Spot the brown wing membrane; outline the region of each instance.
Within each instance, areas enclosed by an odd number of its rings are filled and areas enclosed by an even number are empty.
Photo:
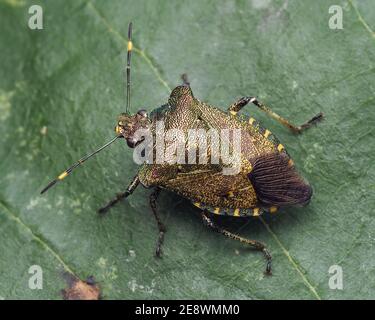
[[[257,196],[260,202],[266,205],[284,206],[293,205],[306,205],[309,201],[312,195],[312,189],[297,172],[294,167],[289,165],[289,157],[283,153],[272,153],[257,158],[253,164],[253,169],[249,176],[249,178],[255,188]]]

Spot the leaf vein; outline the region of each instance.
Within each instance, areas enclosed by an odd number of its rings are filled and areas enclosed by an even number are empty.
[[[352,0],[348,0],[348,2],[350,5],[354,10],[360,22],[371,35],[373,39],[374,38],[375,40],[375,33],[370,27],[364,19],[360,13],[357,7],[353,4]]]
[[[266,222],[260,216],[260,219],[263,224],[267,230],[272,236],[275,240],[288,260],[292,265],[294,269],[295,269],[302,279],[304,283],[311,292],[314,295],[317,300],[321,300],[321,298],[314,287],[306,276],[302,271],[296,262],[282,243],[278,237],[272,230]]]
[[[46,242],[33,231],[32,228],[25,223],[15,214],[1,201],[0,202],[0,207],[2,207],[7,214],[10,219],[17,223],[29,232],[34,240],[37,242],[56,259],[63,267],[66,271],[72,275],[77,278],[76,274],[72,269],[55,250],[49,246]]]
[[[149,66],[154,73],[157,79],[168,91],[168,93],[172,91],[172,89],[168,84],[162,77],[161,75],[161,71],[153,64],[151,59],[144,51],[137,47],[133,46],[133,51],[140,55]],[[121,33],[116,30],[112,27],[108,21],[93,4],[91,1],[87,1],[87,4],[95,13],[101,20],[106,27],[108,31],[108,32],[113,34],[120,39],[123,43],[126,48],[127,46],[127,39],[122,36]]]

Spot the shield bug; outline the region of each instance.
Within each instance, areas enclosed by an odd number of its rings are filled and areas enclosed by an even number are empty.
[[[134,115],[130,114],[130,79],[132,46],[132,26],[130,22],[128,32],[126,83],[126,112],[120,115],[115,128],[116,136],[97,150],[81,159],[48,184],[40,193],[45,192],[51,187],[66,177],[75,169],[88,159],[120,138],[125,139],[129,148],[137,148],[144,141],[144,137],[137,134],[140,130],[150,133],[152,137],[158,136],[157,123],[161,121],[166,129],[177,129],[186,137],[190,130],[237,130],[241,135],[238,169],[234,174],[224,174],[223,161],[213,162],[197,163],[197,153],[193,155],[194,163],[184,162],[193,145],[184,143],[182,164],[168,162],[156,163],[144,162],[124,192],[118,193],[116,197],[98,211],[102,214],[121,200],[132,194],[140,183],[147,188],[153,188],[150,198],[150,205],[158,226],[159,232],[156,248],[156,256],[160,256],[162,243],[166,229],[157,212],[156,201],[161,190],[169,190],[188,199],[200,209],[203,222],[212,229],[228,237],[246,244],[262,252],[267,260],[266,274],[271,274],[271,255],[264,244],[255,240],[247,239],[226,230],[213,221],[212,215],[224,215],[236,217],[256,217],[265,212],[275,212],[280,208],[290,206],[305,206],[312,196],[312,188],[298,173],[292,160],[284,146],[269,130],[264,128],[253,118],[247,118],[237,113],[250,102],[295,133],[299,133],[322,119],[323,115],[319,113],[301,126],[295,126],[277,114],[253,97],[243,97],[229,106],[226,112],[209,104],[199,101],[193,94],[186,76],[182,76],[183,84],[173,89],[167,103],[148,114],[145,110],[140,110]],[[157,147],[153,141],[151,145],[151,157],[155,155]],[[208,156],[212,161],[212,144],[207,151]],[[172,146],[170,140],[163,147],[163,151]]]

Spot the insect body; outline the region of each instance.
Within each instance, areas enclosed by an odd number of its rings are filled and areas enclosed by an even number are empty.
[[[150,205],[157,222],[159,233],[155,254],[160,257],[162,244],[166,229],[160,218],[156,209],[156,201],[160,191],[164,189],[172,191],[188,199],[201,210],[202,219],[207,226],[224,235],[247,244],[254,248],[263,252],[267,260],[266,273],[271,274],[271,256],[264,244],[255,240],[246,239],[219,226],[212,220],[212,215],[227,215],[237,217],[260,216],[264,211],[273,213],[282,207],[308,204],[312,194],[312,189],[297,172],[293,162],[284,147],[270,131],[263,128],[254,118],[245,118],[237,113],[250,102],[286,126],[294,132],[299,133],[321,119],[323,114],[319,114],[301,126],[295,126],[269,109],[254,97],[244,97],[230,105],[226,112],[202,102],[195,98],[186,77],[183,77],[183,85],[176,87],[171,93],[168,103],[148,114],[145,110],[140,110],[134,116],[127,112],[120,115],[115,129],[116,137],[93,153],[81,159],[43,189],[42,193],[71,173],[71,171],[95,154],[119,138],[124,138],[130,148],[136,148],[143,142],[143,138],[136,133],[141,129],[155,137],[157,133],[157,123],[162,121],[166,130],[179,129],[185,137],[190,130],[237,130],[241,135],[238,171],[234,174],[224,174],[222,162],[179,164],[166,162],[160,163],[144,163],[125,191],[120,193],[98,212],[103,213],[118,202],[132,194],[139,184],[154,190],[150,197]],[[131,38],[132,26],[130,23],[128,32],[127,95],[127,111],[130,105],[130,64],[132,45]],[[188,153],[190,146],[186,143],[184,152]],[[208,155],[212,161],[212,151],[208,148]],[[152,154],[156,153],[154,141]],[[167,140],[165,148],[170,146]]]

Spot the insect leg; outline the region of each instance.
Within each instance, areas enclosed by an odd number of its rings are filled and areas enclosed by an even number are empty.
[[[262,251],[265,257],[267,262],[266,267],[265,274],[270,275],[272,274],[271,267],[272,257],[270,253],[264,244],[258,241],[244,238],[236,234],[234,234],[222,228],[213,222],[208,216],[205,211],[202,211],[202,215],[203,223],[215,231],[224,235],[225,236],[249,245],[253,248],[257,250]]]
[[[296,126],[292,124],[286,119],[280,116],[274,112],[269,108],[260,102],[255,98],[251,98],[251,100],[250,101],[263,111],[269,115],[271,117],[275,119],[295,133],[300,133],[304,130],[310,127],[314,124],[318,122],[323,119],[323,113],[320,113],[316,115],[312,118],[303,124],[299,126]]]
[[[181,75],[181,78],[184,86],[190,86],[190,81],[189,83],[188,77],[186,73],[185,73]]]
[[[245,106],[249,103],[252,98],[250,97],[243,97],[241,98],[228,107],[228,112],[233,115],[235,115]]]
[[[160,189],[159,188],[155,188],[149,199],[151,208],[152,210],[158,226],[159,234],[156,246],[155,256],[160,257],[161,255],[161,247],[163,243],[164,239],[164,235],[166,231],[166,228],[162,222],[157,212],[156,203],[158,197],[160,193]]]
[[[300,133],[304,130],[323,119],[323,113],[319,113],[309,120],[300,126],[296,126],[292,124],[286,119],[277,114],[254,97],[244,97],[229,107],[228,111],[235,114],[243,107],[249,102],[254,104],[260,109],[266,113],[271,117],[275,119],[295,133]]]
[[[115,198],[110,201],[103,207],[98,210],[99,213],[102,214],[106,213],[109,209],[121,200],[127,197],[133,193],[136,188],[139,184],[139,178],[137,174],[130,183],[127,188],[125,192],[118,193]]]

